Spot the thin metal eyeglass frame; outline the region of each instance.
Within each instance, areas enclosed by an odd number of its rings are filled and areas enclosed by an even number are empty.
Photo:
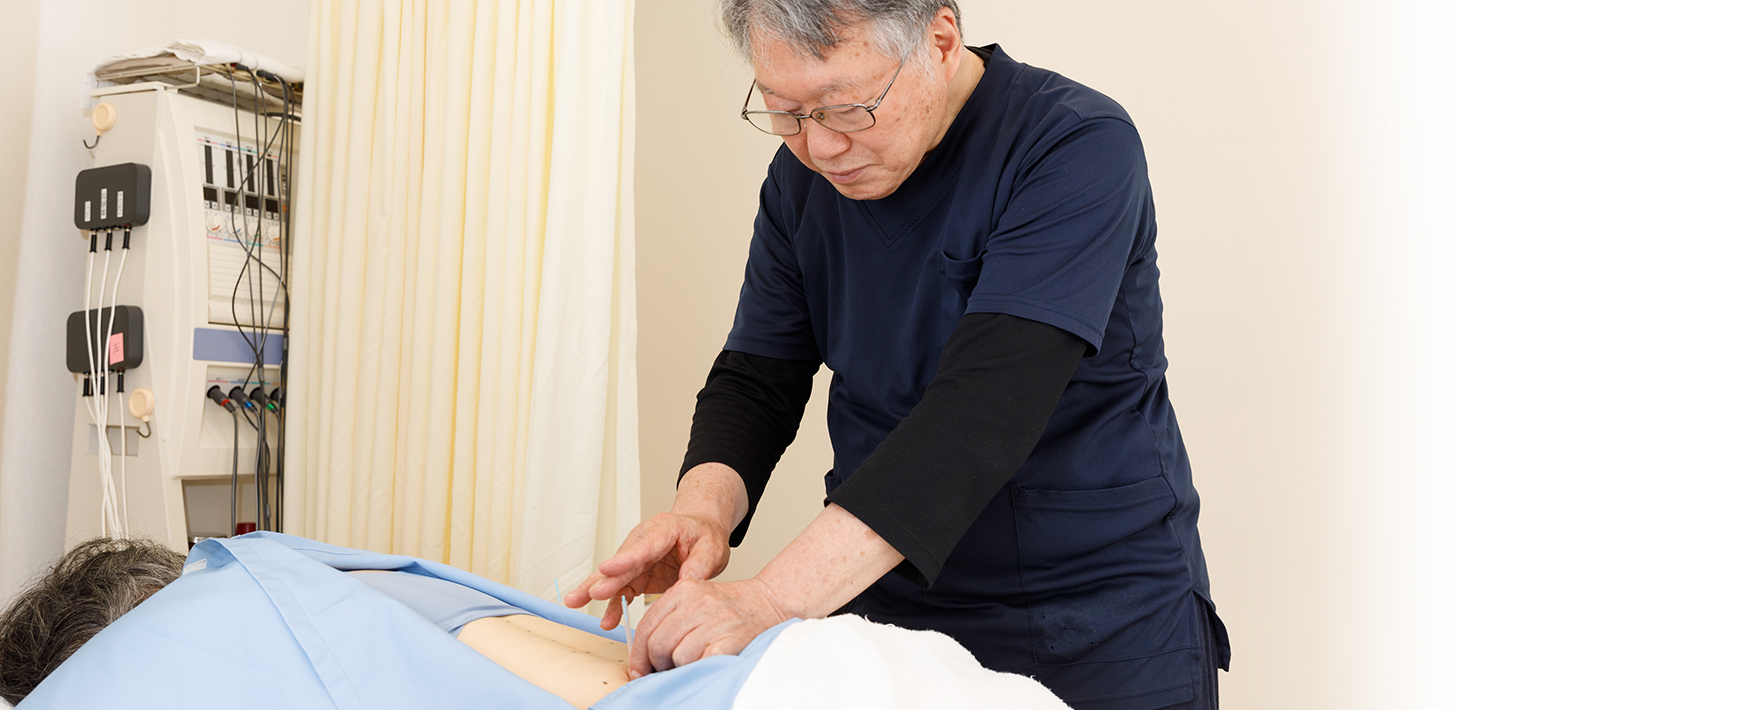
[[[825,106],[816,108],[805,114],[797,114],[786,111],[755,111],[743,107],[740,116],[755,128],[766,134],[787,137],[800,134],[803,129],[803,120],[810,118],[829,130],[841,133],[855,133],[871,128],[878,123],[873,113],[879,107],[900,74],[904,65],[908,62],[908,58],[901,62],[891,79],[871,106],[859,103]],[[826,112],[851,108],[860,108],[867,112],[873,122],[864,127],[843,132],[826,124],[817,116]],[[783,134],[766,131],[751,119],[751,115],[785,115],[796,119],[796,129],[793,133]],[[745,101],[745,106],[749,107],[751,95],[755,92],[756,80],[754,79]]]

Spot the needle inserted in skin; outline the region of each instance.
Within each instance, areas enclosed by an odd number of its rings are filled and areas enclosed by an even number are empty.
[[[620,602],[622,606],[622,621],[625,628],[626,636],[626,643],[629,648],[633,650],[633,626],[629,614],[628,597],[620,595]]]

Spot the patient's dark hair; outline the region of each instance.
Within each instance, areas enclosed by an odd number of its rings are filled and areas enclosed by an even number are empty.
[[[20,595],[0,616],[0,697],[16,705],[81,646],[121,616],[180,576],[185,557],[153,541],[140,539],[95,538],[70,549],[56,565]]]

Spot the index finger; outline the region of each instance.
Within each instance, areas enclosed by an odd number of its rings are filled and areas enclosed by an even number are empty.
[[[563,599],[564,605],[571,608],[580,608],[594,599],[590,589],[610,578],[598,572],[594,572],[565,595]],[[636,593],[631,586],[624,584],[620,590],[625,596],[634,596]]]
[[[653,564],[663,558],[672,548],[676,540],[676,531],[651,527],[644,527],[631,534],[615,554],[603,562],[581,585],[591,599],[608,599],[616,595],[621,588],[628,587],[633,579],[649,569]],[[655,590],[633,590],[634,593],[644,593]]]

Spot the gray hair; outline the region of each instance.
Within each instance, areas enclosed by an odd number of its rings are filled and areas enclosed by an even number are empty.
[[[0,697],[16,705],[77,650],[100,631],[180,576],[185,557],[153,541],[143,539],[95,538],[76,546],[0,615]]]
[[[826,51],[839,45],[846,29],[866,23],[871,25],[872,40],[882,52],[898,62],[916,53],[927,29],[941,8],[949,8],[963,34],[957,0],[720,0],[720,12],[723,29],[749,64],[753,59],[753,34],[783,41],[801,55],[824,61]]]

